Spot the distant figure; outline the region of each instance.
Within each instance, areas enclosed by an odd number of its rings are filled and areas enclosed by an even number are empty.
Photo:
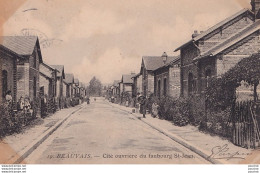
[[[19,111],[23,110],[25,105],[23,96],[21,96],[18,102],[18,110],[21,110]]]
[[[24,111],[26,112],[30,112],[31,106],[30,102],[30,98],[29,97],[25,97],[24,102]]]
[[[147,100],[146,97],[141,94],[138,96],[138,101],[140,104],[140,113],[144,114],[143,115],[143,118],[146,118],[146,104]]]
[[[96,101],[96,98],[94,98],[94,101]]]
[[[9,89],[6,94],[5,99],[6,100],[9,105],[12,101],[11,91]]]
[[[88,105],[89,103],[90,105],[90,100],[88,96],[86,100]]]

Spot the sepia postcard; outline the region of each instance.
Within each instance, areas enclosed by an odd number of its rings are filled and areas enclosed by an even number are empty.
[[[260,158],[260,0],[82,0],[0,0],[0,136],[0,164],[153,164],[260,164]],[[23,170],[22,166],[16,170]]]

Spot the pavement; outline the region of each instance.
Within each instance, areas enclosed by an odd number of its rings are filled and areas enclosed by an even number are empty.
[[[155,160],[151,159],[142,160],[127,160],[131,163],[208,163],[202,159],[214,164],[253,164],[260,163],[260,150],[250,150],[233,145],[230,141],[222,138],[201,132],[194,126],[177,127],[168,121],[156,118],[152,118],[149,114],[144,119],[140,113],[132,113],[132,108],[110,103],[111,102],[103,101],[92,103],[86,107],[86,103],[72,108],[64,109],[44,119],[37,120],[36,123],[30,126],[21,133],[5,137],[0,142],[0,163],[8,164],[17,163],[129,163],[124,160],[115,160],[100,158],[108,151],[107,155],[112,152],[124,152],[131,153],[135,152],[141,155],[144,151],[147,154],[154,152],[166,155],[168,153],[179,156],[180,153],[189,156],[194,156],[190,153],[194,153],[195,160],[185,159],[170,160],[168,159]],[[68,151],[71,153],[87,153],[94,152],[97,158],[90,160],[80,160],[58,159],[48,159],[54,153]],[[23,160],[29,156],[27,161]]]
[[[127,112],[111,106],[103,99],[99,98],[96,102],[93,102],[71,116],[51,135],[25,159],[25,163],[36,164],[209,164],[209,162],[200,156],[151,127],[133,116]]]
[[[0,142],[0,163],[7,164],[19,163],[22,162],[25,157],[26,157],[45,140],[70,116],[82,108],[85,104],[84,102],[82,105],[80,105],[73,107],[61,110],[52,115],[50,115],[43,119],[42,118],[38,118],[32,122],[22,130],[22,132],[4,137]]]
[[[172,122],[164,120],[157,118],[153,118],[150,114],[146,115],[146,118],[143,118],[142,114],[138,113],[133,113],[133,108],[126,107],[121,105],[109,103],[112,106],[127,112],[141,121],[152,127],[170,138],[191,150],[210,162],[214,164],[260,164],[259,150],[255,150],[243,148],[236,146],[232,143],[226,139],[224,139],[218,136],[213,136],[209,134],[199,131],[197,127],[189,125],[182,127],[175,126]]]

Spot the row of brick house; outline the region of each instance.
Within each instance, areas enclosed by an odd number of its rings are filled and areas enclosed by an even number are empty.
[[[175,97],[179,97],[180,93],[180,83],[179,79],[180,75],[180,56],[169,56],[164,52],[162,56],[143,56],[142,58],[140,72],[137,74],[133,73],[122,76],[121,80],[115,80],[113,84],[108,88],[108,92],[109,97],[113,97],[119,99],[121,103],[125,101],[122,99],[127,92],[127,96],[131,96],[132,100],[128,99],[129,102],[130,100],[133,104],[136,100],[135,99],[139,93],[145,96],[149,96],[152,94],[159,97],[169,95]]]
[[[110,96],[116,97],[120,97],[125,86],[132,86],[131,91],[127,91],[135,98],[138,92],[146,96],[153,94],[158,97],[165,96],[180,97],[188,97],[194,94],[199,95],[203,95],[208,84],[209,79],[213,77],[220,77],[230,69],[236,65],[241,59],[248,57],[255,53],[259,52],[260,48],[260,0],[251,0],[252,9],[244,9],[227,18],[208,29],[208,30],[199,32],[195,30],[191,37],[191,40],[175,49],[175,52],[179,51],[180,56],[169,56],[165,53],[161,56],[143,56],[142,58],[140,72],[132,76],[131,81],[127,84],[123,82],[124,75],[122,76],[122,80],[113,82],[114,83],[109,89]]]
[[[79,80],[75,78],[73,74],[65,73],[64,65],[50,65],[45,62],[42,57],[40,45],[39,40],[37,36],[2,36],[0,39],[0,75],[1,79],[0,86],[0,93],[1,95],[0,100],[0,104],[4,103],[7,91],[11,91],[12,101],[14,110],[16,109],[18,104],[19,99],[24,98],[28,98],[32,102],[37,99],[48,98],[53,98],[56,102],[58,109],[64,108],[64,100],[67,99],[78,97],[84,98],[86,95],[86,86],[79,82]]]

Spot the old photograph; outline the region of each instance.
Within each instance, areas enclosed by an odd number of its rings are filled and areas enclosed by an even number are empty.
[[[260,164],[260,159],[260,33],[260,0],[108,0],[0,0],[0,138],[0,164]]]

